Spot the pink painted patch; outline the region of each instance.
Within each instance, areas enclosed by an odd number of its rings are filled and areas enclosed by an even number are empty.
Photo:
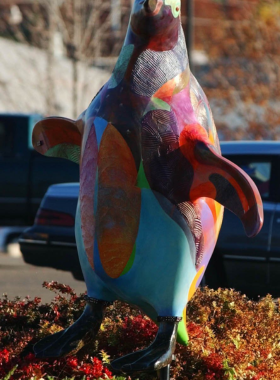
[[[189,90],[189,86],[188,86],[183,90],[181,91],[177,94],[173,95],[172,100],[170,104],[172,108],[172,109],[175,113],[178,122],[179,132],[180,133],[181,133],[186,125],[194,124],[197,123],[197,119],[194,112],[190,97]]]
[[[81,221],[82,235],[87,256],[91,267],[94,268],[94,251],[95,222],[94,211],[94,197],[98,157],[98,146],[94,124],[92,124],[86,143],[84,153],[82,160],[80,179],[80,193],[81,215]]]
[[[216,243],[215,225],[215,221],[212,213],[210,208],[207,203],[208,198],[201,198],[195,203],[199,204],[201,212],[201,221],[204,239],[204,248],[203,257],[200,263],[199,269],[204,266],[205,267],[207,266],[210,259],[214,250]]]

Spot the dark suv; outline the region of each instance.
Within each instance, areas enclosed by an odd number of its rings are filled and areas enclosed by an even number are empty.
[[[205,281],[210,287],[231,287],[241,291],[253,297],[270,293],[276,296],[280,296],[280,142],[262,141],[238,142],[225,142],[221,144],[222,154],[239,166],[249,174],[256,184],[263,199],[264,213],[264,224],[262,230],[255,238],[249,238],[245,235],[242,225],[235,215],[226,210],[220,235],[213,255],[206,272]]]
[[[78,181],[79,175],[79,167],[75,163],[57,158],[53,158],[45,157],[39,154],[33,149],[32,142],[32,131],[35,123],[39,121],[42,117],[41,115],[33,114],[0,113],[0,251],[5,251],[8,244],[18,237],[27,226],[33,224],[35,216],[44,195],[49,186],[54,183]]]

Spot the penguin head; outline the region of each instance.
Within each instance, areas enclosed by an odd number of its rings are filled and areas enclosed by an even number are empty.
[[[135,34],[145,38],[151,38],[160,36],[163,40],[178,31],[178,27],[180,24],[181,0],[135,0],[131,17],[131,29]]]

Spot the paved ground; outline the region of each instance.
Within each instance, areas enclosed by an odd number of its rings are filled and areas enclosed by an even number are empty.
[[[53,297],[53,293],[41,287],[44,281],[57,281],[71,286],[77,293],[81,293],[86,290],[84,282],[78,281],[73,278],[70,272],[57,271],[56,269],[36,267],[25,263],[24,262],[20,254],[6,254],[0,253],[0,299],[3,293],[7,293],[10,299],[16,296],[24,297],[28,295],[31,297],[40,296],[43,302],[50,302]]]

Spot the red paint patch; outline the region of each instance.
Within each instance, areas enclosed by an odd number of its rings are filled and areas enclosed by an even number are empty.
[[[45,154],[48,150],[60,144],[68,143],[74,145],[81,146],[81,133],[74,121],[69,119],[52,117],[41,120],[37,123],[33,131],[32,140],[33,145],[36,150],[41,154]],[[42,145],[38,145],[40,141]]]

